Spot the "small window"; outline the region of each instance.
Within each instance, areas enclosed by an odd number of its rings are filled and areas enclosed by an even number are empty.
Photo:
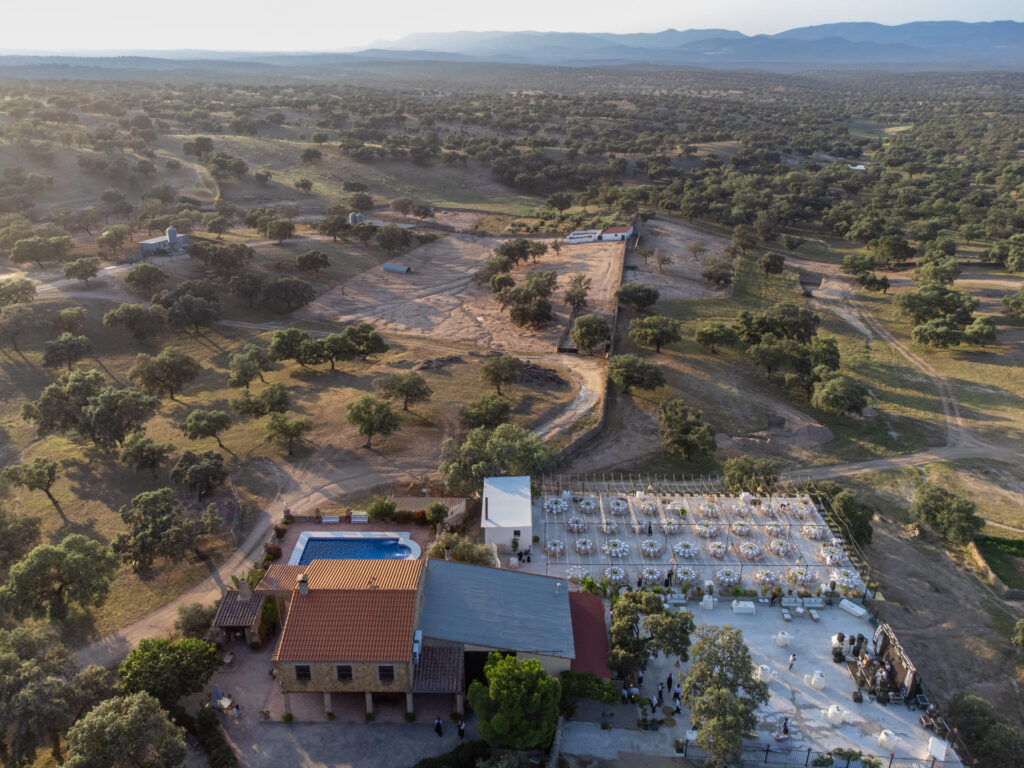
[[[351,665],[337,665],[337,677],[338,681],[349,682],[353,680],[353,671]]]
[[[296,665],[295,670],[296,680],[301,681],[311,681],[311,669],[309,665]]]
[[[388,683],[394,682],[395,676],[394,667],[389,665],[385,666],[379,666],[379,682]]]
[[[513,531],[513,535],[516,539],[517,538],[521,537],[521,531],[519,530],[515,530]]]

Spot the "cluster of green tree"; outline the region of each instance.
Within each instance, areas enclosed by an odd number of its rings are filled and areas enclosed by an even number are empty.
[[[914,343],[941,348],[955,346],[963,342],[979,346],[994,343],[996,339],[995,321],[989,317],[972,317],[980,301],[969,294],[936,282],[925,282],[916,286],[914,290],[901,293],[894,298],[894,305],[901,315],[911,318],[916,324],[912,332]]]
[[[947,542],[959,546],[965,546],[984,527],[985,521],[976,514],[976,505],[971,501],[925,481],[916,488],[914,500],[909,509],[910,516],[938,532]]]
[[[486,477],[498,475],[534,475],[550,471],[557,465],[559,458],[558,453],[548,446],[534,433],[517,425],[506,423],[493,428],[483,426],[470,429],[459,444],[453,437],[445,438],[442,444],[439,471],[447,475],[446,486],[450,491],[456,492],[474,493],[480,489]]]
[[[534,263],[549,250],[546,243],[518,238],[505,241],[494,249],[494,254],[486,263],[480,273],[481,278],[488,281],[493,294],[503,310],[508,310],[510,319],[515,325],[543,329],[553,318],[553,310],[549,299],[555,288],[557,277],[554,271],[535,271],[527,274],[518,286],[510,273],[521,262],[528,263],[532,257]],[[585,304],[586,291],[584,287],[582,300]],[[578,283],[575,290],[581,290]]]
[[[631,675],[645,667],[652,655],[663,654],[667,657],[675,657],[682,662],[687,661],[691,635],[695,627],[692,613],[686,611],[672,612],[667,610],[660,595],[644,590],[628,590],[612,596],[613,616],[609,636],[610,643],[609,666],[624,676]]]
[[[891,283],[886,275],[879,277],[875,271],[877,264],[875,256],[870,253],[854,253],[844,256],[842,267],[843,272],[852,276],[854,281],[868,290],[878,292],[887,293]]]
[[[695,340],[715,352],[718,347],[744,343],[746,357],[756,365],[764,368],[769,378],[778,370],[787,369],[783,382],[791,398],[799,402],[808,402],[817,409],[837,414],[860,413],[867,405],[867,389],[861,383],[838,372],[840,365],[840,353],[835,338],[817,335],[822,318],[809,310],[792,304],[783,303],[773,306],[758,315],[742,310],[731,328],[719,323],[710,322],[699,325],[695,331]]]

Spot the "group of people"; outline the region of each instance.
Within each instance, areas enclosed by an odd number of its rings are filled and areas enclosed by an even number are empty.
[[[664,684],[659,681],[656,693],[652,694],[646,702],[650,707],[652,714],[656,712],[658,708],[664,706],[664,699],[666,691],[671,691],[674,708],[673,714],[679,714],[681,710],[681,685],[677,682],[673,685],[673,674],[669,673]],[[631,702],[639,704],[644,675],[643,670],[637,670],[636,674],[631,679],[628,675],[622,687],[622,703],[626,704]]]
[[[437,716],[434,722],[434,731],[439,737],[443,737],[444,734],[443,721],[440,716]],[[466,724],[464,718],[460,717],[457,724],[457,733],[460,740],[464,738],[466,728]]]

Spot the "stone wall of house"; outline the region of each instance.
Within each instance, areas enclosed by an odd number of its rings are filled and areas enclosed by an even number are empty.
[[[353,679],[345,683],[337,679],[336,663],[316,663],[308,664],[311,668],[311,681],[296,681],[295,672],[295,662],[278,662],[277,667],[282,690],[286,692],[323,691],[346,693],[372,692],[376,693],[405,692],[411,690],[413,677],[413,666],[411,662],[392,664],[396,677],[390,684],[379,681],[378,663],[352,663]]]

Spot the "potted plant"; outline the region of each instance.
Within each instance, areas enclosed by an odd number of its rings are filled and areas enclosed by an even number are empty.
[[[519,547],[519,539],[514,537],[511,541],[511,548],[514,553],[518,551]]]

